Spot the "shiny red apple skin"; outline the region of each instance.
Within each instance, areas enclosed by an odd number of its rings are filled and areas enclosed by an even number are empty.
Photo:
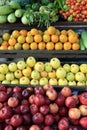
[[[56,100],[57,96],[58,96],[57,91],[53,88],[51,88],[46,91],[46,96],[48,96],[48,98],[52,101]]]
[[[61,119],[58,123],[58,130],[68,130],[69,128],[69,123],[68,119],[64,117],[64,118]]]
[[[50,111],[50,113],[54,114],[58,112],[59,108],[59,107],[56,103],[52,103],[49,105]]]
[[[4,84],[0,84],[0,91],[2,91],[6,92],[7,90],[6,86]]]
[[[53,124],[54,122],[54,118],[52,114],[48,114],[45,116],[45,120],[44,121],[45,125],[49,126]]]
[[[43,115],[47,115],[50,111],[50,109],[48,105],[42,105],[44,106],[40,106],[40,111]]]
[[[59,93],[56,100],[55,99],[55,103],[59,106],[64,106],[65,104],[65,97],[60,93]]]
[[[36,114],[32,116],[32,119],[33,123],[38,125],[44,122],[44,118],[43,114],[42,114],[40,112],[36,113]]]
[[[21,101],[23,98],[22,94],[20,93],[22,92],[15,92],[17,93],[13,93],[12,97],[14,97]]]
[[[45,130],[51,130],[51,127],[50,126],[46,126],[42,129]]]
[[[51,103],[50,99],[46,96],[45,97],[45,105],[49,105]]]
[[[34,98],[34,102],[37,106],[41,106],[45,104],[45,99],[43,95],[37,94],[36,94]]]
[[[78,103],[79,105],[79,96],[77,95],[72,95],[72,96],[74,99],[77,105]]]
[[[5,123],[8,125],[10,125],[10,118],[6,118],[8,119],[5,119]]]
[[[33,125],[28,129],[31,130],[41,130],[41,128],[37,125]]]
[[[34,92],[35,94],[39,94],[44,95],[45,93],[45,89],[44,91],[43,87],[39,86],[35,87],[34,88]]]
[[[81,112],[82,117],[83,116],[87,116],[87,105],[80,105],[79,108]]]
[[[60,92],[61,92],[61,93],[64,97],[68,97],[72,95],[72,92],[70,88],[68,87],[63,87]]]
[[[8,100],[7,99],[8,97],[6,92],[2,91],[0,91],[0,102],[4,102]]]
[[[87,105],[87,92],[84,92],[80,94],[79,97],[80,103],[84,105]]]
[[[31,96],[31,91],[27,90],[29,89],[25,89],[22,91],[22,95],[25,99],[29,98],[30,94]]]
[[[36,114],[39,110],[38,106],[35,104],[31,104],[30,107],[30,112],[32,115]]]
[[[83,128],[87,129],[87,117],[82,117],[79,122],[80,122],[80,124]]]
[[[18,86],[15,86],[13,89],[14,94],[15,93],[18,92],[22,92],[22,88]]]
[[[11,125],[15,127],[20,126],[23,122],[23,117],[21,115],[17,114],[16,114],[12,116],[11,119]]]
[[[59,111],[58,112],[61,118],[61,116],[63,116],[65,116],[63,117],[67,116],[68,111],[66,107],[67,106],[61,106],[60,108],[59,106]]]
[[[14,107],[18,106],[19,102],[19,100],[18,99],[14,97],[10,97],[8,100],[8,106],[13,108]]]
[[[81,113],[79,108],[71,108],[68,110],[68,114],[69,118],[74,119],[79,119],[81,117]]]
[[[25,130],[27,129],[23,126],[20,126],[15,129],[17,130]]]
[[[49,84],[44,85],[43,87],[45,91],[51,88],[53,88],[53,86]]]
[[[20,110],[22,114],[25,114],[29,112],[29,106],[27,105],[20,105]]]
[[[65,101],[65,105],[69,108],[70,108],[76,107],[76,102],[72,96],[68,96],[70,97],[67,97]]]
[[[33,94],[30,96],[29,96],[28,100],[30,104],[34,104],[34,99],[35,95]]]
[[[0,118],[5,119],[10,118],[12,115],[12,109],[10,107],[6,106],[4,106],[4,107],[0,109]]]
[[[7,125],[4,129],[5,130],[14,130],[14,129],[11,125]]]

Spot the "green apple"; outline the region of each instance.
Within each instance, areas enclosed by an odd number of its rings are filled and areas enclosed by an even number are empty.
[[[37,62],[34,67],[34,69],[38,71],[39,72],[45,71],[44,70],[44,63],[42,62]]]
[[[61,79],[65,78],[66,74],[66,72],[64,68],[60,67],[56,70],[56,74],[57,78]]]
[[[63,67],[64,68],[66,72],[70,72],[71,70],[71,68],[69,64],[64,64]]]
[[[18,71],[17,69],[14,73],[15,78],[20,79],[22,76],[22,71],[18,69]]]
[[[49,80],[49,84],[52,85],[57,85],[58,83],[56,78],[50,78]]]
[[[57,58],[52,58],[50,61],[50,63],[52,67],[52,68],[57,69],[60,65],[61,64],[59,59]]]
[[[85,81],[86,77],[85,77],[84,73],[80,72],[77,72],[75,75],[75,76],[76,81],[83,82],[81,81]]]
[[[35,79],[32,79],[30,82],[31,85],[39,85],[39,81]]]
[[[86,82],[84,81],[78,81],[77,84],[77,86],[85,86],[86,84]]]
[[[83,73],[87,73],[87,64],[83,63],[85,64],[81,64],[80,67],[80,71]]]
[[[79,65],[75,64],[71,64],[71,72],[73,73],[77,73],[79,70]]]
[[[14,73],[10,72],[9,71],[6,75],[6,80],[10,81],[14,80]]]
[[[0,81],[3,81],[5,79],[5,75],[1,73],[0,74]]]
[[[76,86],[76,81],[69,81],[68,84],[70,86]]]
[[[48,84],[48,79],[44,77],[40,79],[39,83],[40,85],[44,85]]]
[[[72,72],[68,72],[66,75],[66,79],[69,81],[73,81],[75,76],[74,75]]]
[[[11,81],[11,84],[19,84],[19,80],[17,79],[15,79]]]
[[[40,79],[40,73],[38,71],[34,70],[31,72],[31,77],[32,79],[36,79],[36,80]]]
[[[21,60],[17,62],[17,68],[21,70],[25,69],[26,65],[25,61]]]
[[[30,67],[34,67],[34,66],[36,63],[36,59],[33,57],[31,56],[27,58],[26,61],[27,65]]]
[[[45,65],[45,70],[47,73],[52,71],[52,67],[50,63],[48,62],[46,62]]]
[[[11,62],[8,66],[8,67],[11,72],[15,72],[17,69],[17,64],[15,62]]]
[[[31,75],[31,71],[32,71],[30,67],[28,67],[24,69],[23,68],[22,72],[25,77],[30,77]]]
[[[0,73],[5,74],[7,74],[9,70],[7,64],[1,64],[0,67]]]
[[[58,85],[63,86],[68,85],[68,83],[66,79],[64,77],[63,79],[59,79],[58,81]]]
[[[10,84],[10,81],[9,81],[5,79],[5,80],[2,81],[2,84]]]
[[[23,76],[23,77],[20,78],[19,83],[20,84],[30,84],[30,81],[28,77]]]

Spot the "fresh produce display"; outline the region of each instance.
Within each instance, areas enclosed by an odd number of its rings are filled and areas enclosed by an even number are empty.
[[[3,84],[23,84],[40,85],[44,85],[49,84],[58,86],[62,86],[66,85],[71,86],[87,86],[87,63],[83,63],[79,65],[79,64],[72,63],[72,64],[65,63],[61,63],[60,59],[56,58],[55,57],[50,59],[50,60],[46,62],[37,60],[34,57],[30,56],[25,60],[18,60],[17,62],[13,61],[8,63],[9,64],[3,63],[1,63],[0,66],[0,83]]]
[[[68,87],[64,87],[59,91],[54,88],[50,85],[40,86],[35,86],[34,88],[30,87],[22,88],[18,86],[14,86],[14,88],[13,88],[10,86],[8,87],[4,85],[0,85],[0,130],[25,130],[75,130],[73,129],[80,130],[86,130],[87,128],[87,100],[86,95],[87,97],[87,92],[83,92],[77,91],[77,94],[75,94],[73,90],[72,90]]]
[[[70,29],[66,30],[60,30],[58,29],[53,26],[49,26],[45,31],[40,30],[35,28],[33,28],[30,30],[20,29],[22,30],[13,30],[11,33],[11,34],[7,32],[2,35],[1,39],[0,50],[78,50],[80,49],[79,34],[77,34],[74,30]]]
[[[87,32],[85,31],[84,30],[81,34],[80,45],[80,49],[82,50],[86,50],[87,48]]]
[[[87,0],[66,0],[65,4],[68,6],[64,6],[68,9],[66,11],[62,10],[58,11],[61,12],[59,13],[63,15],[65,19],[68,19],[66,20],[70,22],[71,21],[79,22],[84,21],[84,22],[87,21]]]

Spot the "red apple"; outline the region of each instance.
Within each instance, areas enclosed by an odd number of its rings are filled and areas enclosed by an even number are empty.
[[[81,115],[81,113],[79,109],[77,108],[70,108],[68,112],[69,117],[72,119],[79,119]]]
[[[80,105],[79,108],[82,116],[87,116],[87,105]]]
[[[66,107],[67,106],[61,106],[60,108],[59,106],[59,111],[58,112],[60,116],[67,116],[67,111],[68,111]]]
[[[45,130],[51,130],[51,127],[50,126],[46,126],[42,129]]]
[[[58,96],[57,91],[53,88],[51,88],[46,91],[46,96],[48,96],[48,98],[52,101],[56,100],[57,96]]]
[[[10,97],[11,97],[13,93],[13,88],[9,87],[7,88],[7,92],[6,92],[9,98]]]
[[[72,126],[68,129],[71,130],[86,130],[84,129],[80,126]]]
[[[0,118],[5,119],[10,118],[12,115],[12,109],[10,107],[6,106],[2,108],[1,107],[0,114]]]
[[[12,107],[12,108],[17,106],[19,104],[19,100],[18,99],[14,97],[10,97],[8,100],[8,106]]]
[[[40,111],[43,115],[47,115],[50,111],[50,109],[48,105],[42,105],[44,106],[40,106]]]
[[[65,105],[69,108],[72,108],[76,106],[76,103],[73,97],[72,96],[68,96],[70,97],[67,97],[65,101]]]
[[[15,127],[16,127],[21,125],[23,121],[23,117],[22,116],[18,114],[14,114],[11,118],[11,125]]]
[[[80,122],[80,124],[83,128],[87,129],[87,117],[82,117],[79,122]]]
[[[27,99],[23,99],[21,102],[21,105],[25,105],[29,106],[29,103]]]
[[[59,106],[64,106],[65,102],[65,97],[60,93],[59,93],[56,100],[55,99],[55,103]]]
[[[33,125],[28,129],[31,130],[41,130],[41,128],[37,125]]]
[[[5,123],[8,125],[10,125],[10,118],[6,119],[5,118]]]
[[[44,124],[48,126],[53,124],[54,122],[54,118],[52,114],[47,114],[45,117],[44,123],[46,123]]]
[[[49,84],[47,84],[43,86],[44,90],[49,90],[47,89],[53,88],[53,86]]]
[[[19,106],[13,108],[13,113],[16,114],[21,114],[20,108],[20,104]]]
[[[79,125],[79,119],[71,119],[69,120],[72,125]]]
[[[4,129],[5,130],[14,130],[14,129],[11,125],[7,125]]]
[[[72,92],[70,88],[68,87],[63,87],[61,90],[61,94],[65,97],[71,96]]]
[[[79,97],[80,103],[84,105],[87,105],[87,92],[84,92],[80,94]]]
[[[27,105],[20,105],[20,110],[22,114],[28,113],[29,111],[29,106]]]
[[[15,93],[18,92],[22,92],[22,88],[18,86],[15,86],[13,89],[14,94]]]
[[[30,112],[32,115],[36,114],[39,110],[38,106],[35,104],[31,104],[30,107]]]
[[[60,118],[59,113],[59,112],[55,114],[53,114],[54,120],[54,122],[58,122]]]
[[[31,91],[27,89],[24,89],[22,92],[22,96],[25,98],[29,98],[30,94],[31,96]]]
[[[0,110],[3,106],[3,103],[0,103]]]
[[[52,103],[49,105],[50,111],[50,113],[54,114],[58,112],[59,108],[57,104],[56,103]]]
[[[34,87],[34,92],[35,94],[39,94],[44,95],[45,93],[45,89],[44,91],[43,87],[39,86],[35,86],[37,87]]]
[[[15,129],[17,130],[25,130],[27,129],[23,126],[20,126]]]
[[[69,123],[68,119],[64,117],[64,118],[61,119],[58,123],[58,130],[68,130],[69,128]]]
[[[23,97],[21,93],[22,92],[15,92],[17,93],[13,93],[12,97],[14,97],[21,101]]]
[[[52,102],[50,100],[46,95],[45,97],[45,104],[48,105]]]
[[[78,95],[72,95],[72,96],[74,99],[77,105],[79,103],[79,99]]]
[[[32,104],[34,103],[34,99],[35,95],[33,93],[28,99],[29,103]]]
[[[0,91],[5,91],[5,93],[7,89],[5,85],[4,84],[0,84]]]
[[[44,122],[44,115],[43,117],[42,113],[39,112],[37,113],[36,114],[32,116],[32,119],[33,123],[38,124],[40,124]]]
[[[34,102],[37,106],[41,106],[45,104],[45,99],[43,95],[37,94],[36,94],[34,98]]]
[[[25,124],[30,125],[31,123],[31,115],[29,114],[23,114],[23,115],[24,124],[27,125]]]
[[[2,91],[0,91],[0,102],[5,102],[6,101],[8,97],[6,92]]]

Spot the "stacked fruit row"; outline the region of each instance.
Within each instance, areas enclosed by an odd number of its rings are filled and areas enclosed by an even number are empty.
[[[11,62],[8,64],[4,63],[0,64],[0,83],[3,84],[24,84],[39,85],[44,85],[48,84],[55,85],[64,86],[62,85],[77,86],[83,86],[87,85],[87,65],[86,63],[78,65],[79,64],[64,64],[62,65],[60,60],[57,58],[51,58],[50,61],[43,63],[45,62],[40,61],[36,61],[36,59],[35,58],[30,56],[24,61],[25,60],[20,60],[16,62]]]
[[[41,86],[37,86],[33,88],[32,87],[23,89],[21,87],[17,86],[13,87],[15,88],[9,87],[4,86],[6,85],[0,85],[0,130],[11,130],[37,130],[71,130],[75,129],[80,130],[86,130],[87,128],[87,100],[86,95],[87,97],[87,92],[78,93],[76,96],[71,89],[67,87],[62,88],[58,93],[52,86],[46,85],[42,87]]]
[[[13,30],[11,34],[9,33],[4,33],[2,36],[1,41],[0,50],[22,50],[20,49],[25,50],[38,50],[36,49],[42,50],[46,50],[44,49],[51,50],[79,50],[80,48],[79,36],[75,31],[70,29],[68,30],[60,30],[54,27],[55,26],[51,26],[47,28],[44,32],[35,28],[32,28],[32,29],[28,31],[23,29],[19,31],[20,30]]]

